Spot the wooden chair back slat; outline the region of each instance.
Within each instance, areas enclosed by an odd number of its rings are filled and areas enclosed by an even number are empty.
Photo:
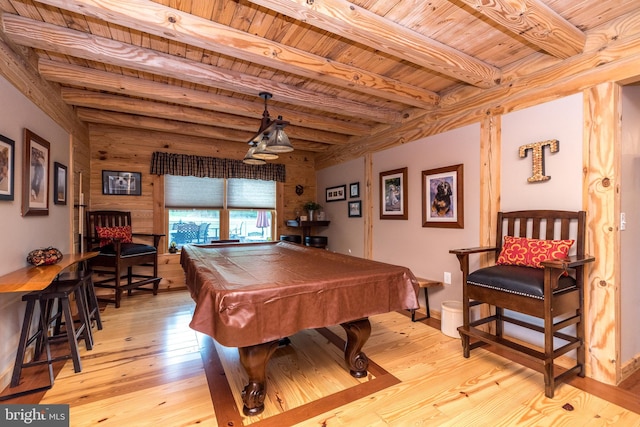
[[[505,236],[524,237],[549,240],[558,239],[575,239],[574,247],[577,255],[581,256],[585,255],[585,243],[586,213],[582,211],[578,212],[554,210],[545,210],[541,211],[526,211],[498,212],[498,222],[496,230],[496,245],[498,249],[495,254],[496,261],[501,251]]]

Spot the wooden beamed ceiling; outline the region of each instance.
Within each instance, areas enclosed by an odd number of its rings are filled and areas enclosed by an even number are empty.
[[[257,95],[264,90],[274,95],[267,105],[272,119],[280,115],[291,124],[285,129],[296,149],[313,152],[326,164],[438,132],[446,121],[473,121],[484,109],[499,108],[505,96],[521,97],[533,85],[554,85],[553,80],[588,74],[595,61],[599,67],[637,53],[633,47],[640,31],[640,6],[637,1],[565,0],[397,0],[193,0],[189,1],[159,0],[1,0],[3,38],[15,46],[30,48],[37,54],[37,71],[44,79],[59,85],[63,101],[74,107],[80,121],[190,135],[245,144],[259,128],[265,102]],[[633,46],[623,52],[616,51],[618,45]]]

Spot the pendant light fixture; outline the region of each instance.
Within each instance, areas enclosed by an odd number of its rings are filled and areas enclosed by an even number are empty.
[[[248,142],[250,147],[243,161],[245,164],[264,164],[266,160],[274,160],[278,158],[278,153],[283,153],[293,151],[293,147],[290,142],[288,137],[284,131],[284,127],[290,123],[283,120],[281,115],[275,120],[271,120],[267,107],[267,101],[272,98],[272,94],[267,92],[262,92],[258,95],[264,99],[264,111],[259,130]]]

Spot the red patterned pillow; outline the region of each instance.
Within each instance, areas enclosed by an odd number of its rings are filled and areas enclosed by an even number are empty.
[[[104,227],[96,226],[96,232],[100,240],[100,247],[113,243],[113,239],[119,239],[123,243],[132,243],[132,232],[130,226],[126,226]]]
[[[505,236],[502,249],[496,264],[524,266],[538,268],[543,268],[540,262],[555,259],[565,259],[568,255],[570,249],[575,240],[548,240],[532,239],[521,237]]]

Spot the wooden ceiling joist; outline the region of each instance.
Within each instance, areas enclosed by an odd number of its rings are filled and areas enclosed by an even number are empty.
[[[77,107],[85,107],[94,111],[91,118],[94,123],[100,122],[99,116],[95,111],[104,110],[120,113],[160,118],[184,122],[230,129],[241,129],[252,134],[245,137],[253,136],[259,127],[259,123],[256,119],[219,112],[190,107],[132,98],[72,88],[62,88],[62,97],[64,101]],[[346,144],[349,140],[348,136],[331,132],[295,126],[287,126],[287,135],[293,140],[304,140],[329,144]],[[110,119],[105,120],[105,124],[110,123]],[[244,140],[241,138],[231,138],[235,140]]]
[[[326,0],[310,2],[306,0],[248,0],[252,3],[271,9],[290,17],[381,51],[475,86],[486,88],[496,85],[501,80],[501,73],[499,69],[430,38],[421,35],[365,9],[345,0]]]
[[[313,105],[315,109],[327,112],[339,111],[344,114],[383,123],[396,123],[401,121],[401,113],[383,108],[374,108],[370,105],[325,94],[321,96],[315,92],[297,88],[271,80],[254,77],[232,70],[227,70],[155,51],[65,28],[13,15],[3,14],[2,19],[4,32],[14,41],[19,44],[94,61],[152,73],[158,75],[254,96],[263,91],[271,92],[278,101],[301,106]]]
[[[64,0],[41,0],[42,3],[87,15],[133,29],[141,30],[154,35],[262,65],[342,87],[370,94],[393,101],[421,108],[428,108],[436,104],[439,98],[437,94],[402,82],[343,64],[279,43],[274,42],[164,6],[144,0],[77,0],[72,2]],[[141,15],[140,11],[145,9],[146,13]]]
[[[182,88],[170,85],[69,64],[65,64],[50,60],[41,59],[38,66],[39,73],[49,80],[67,85],[130,95],[167,102],[187,105],[208,110],[226,112],[248,117],[261,118],[264,108],[262,104],[216,95],[201,91]],[[330,129],[336,133],[355,134],[366,133],[370,127],[340,120],[331,119],[282,108],[271,108],[270,113],[282,115],[292,124],[319,129]]]
[[[587,36],[581,31],[547,6],[540,0],[523,0],[519,1],[507,0],[494,0],[490,2],[479,0],[462,0],[462,1],[501,25],[552,55],[564,59],[578,54],[583,51]]]

